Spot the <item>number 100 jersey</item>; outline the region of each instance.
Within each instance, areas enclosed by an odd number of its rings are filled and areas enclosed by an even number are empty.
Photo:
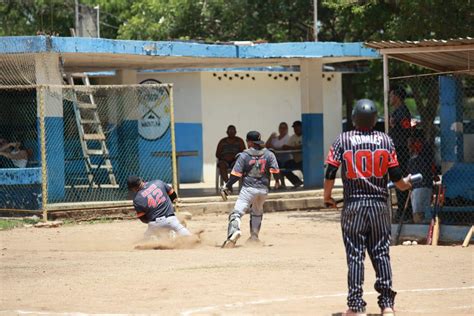
[[[389,168],[397,167],[398,163],[395,148],[392,139],[386,134],[378,131],[370,130],[354,130],[340,134],[331,147],[325,162],[338,168],[342,165],[341,175],[343,180],[344,198],[346,202],[374,199],[386,201],[388,194],[387,185],[388,179],[387,174]]]

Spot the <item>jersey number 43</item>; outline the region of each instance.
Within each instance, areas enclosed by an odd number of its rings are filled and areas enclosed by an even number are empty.
[[[350,179],[365,178],[375,177],[380,178],[384,177],[388,170],[390,154],[386,149],[380,149],[373,151],[369,150],[347,151],[342,155],[346,165],[346,177]]]

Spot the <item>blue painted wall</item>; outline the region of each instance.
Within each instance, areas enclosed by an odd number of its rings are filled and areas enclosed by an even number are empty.
[[[13,209],[21,209],[34,210],[41,209],[42,196],[41,193],[41,168],[5,168],[0,170],[0,208]]]
[[[183,157],[179,158],[180,178],[180,182],[185,183],[201,182],[203,177],[203,137],[202,124],[198,123],[175,123],[176,141],[176,147],[177,151],[198,151],[198,157]]]
[[[65,166],[64,130],[63,117],[46,117],[45,120],[46,154],[48,181],[48,202],[59,202],[64,199],[65,191],[64,184],[65,186]],[[38,143],[41,143],[40,138],[39,119],[37,123],[38,127]]]
[[[324,143],[323,114],[317,114],[314,113],[310,114],[302,114],[303,138],[303,163],[304,185],[305,188],[319,188],[323,186],[324,178]]]
[[[138,135],[139,160],[140,170],[140,176],[147,180],[156,179],[160,179],[168,183],[172,183],[172,165],[170,156],[166,157],[159,157],[153,156],[153,153],[158,152],[164,152],[164,154],[171,153],[171,133],[169,128],[161,138],[152,141],[144,139]]]
[[[172,183],[172,166],[170,157],[159,157],[153,156],[153,152],[171,152],[171,134],[170,129],[159,139],[151,141],[142,138],[138,133],[138,122],[134,120],[126,120],[116,128],[112,128],[108,136],[108,144],[116,176],[121,186],[125,188],[127,177],[131,174],[136,174],[148,180],[153,179],[161,179],[166,182]],[[183,157],[179,158],[179,168],[180,182],[184,183],[201,182],[203,173],[203,157],[202,124],[196,123],[175,123],[176,141],[176,147],[177,151],[198,151],[198,157]],[[78,140],[75,147],[80,149]]]
[[[139,152],[138,141],[139,137],[138,130],[138,122],[135,120],[126,120],[116,128],[117,134],[117,153],[115,161],[118,166],[115,169],[117,179],[121,187],[126,188],[126,181],[128,176],[132,174],[140,175],[140,165],[139,158],[142,153]]]
[[[16,37],[0,37],[0,53],[20,53],[43,52],[74,53],[92,53],[125,54],[148,56],[179,56],[210,58],[283,58],[299,57],[304,58],[310,57],[314,58],[329,57],[356,57],[379,58],[378,52],[372,49],[364,47],[363,43],[311,42],[285,43],[273,43],[248,46],[204,44],[184,42],[170,42],[127,40],[115,40],[95,38],[63,37],[27,36],[18,36]]]
[[[443,161],[458,162],[462,162],[464,156],[463,147],[463,135],[462,131],[457,132],[450,129],[455,122],[463,123],[462,88],[462,84],[459,79],[451,76],[440,76],[439,81],[439,86],[440,92],[439,96],[440,100],[440,112],[441,146],[441,156]]]

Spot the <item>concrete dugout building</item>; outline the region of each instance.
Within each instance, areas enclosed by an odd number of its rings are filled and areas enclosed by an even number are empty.
[[[290,125],[295,120],[303,120],[303,150],[305,187],[321,187],[323,183],[323,167],[325,155],[332,141],[342,129],[342,99],[341,72],[325,71],[324,64],[370,59],[380,57],[375,50],[363,47],[362,43],[305,42],[301,43],[215,45],[179,42],[130,41],[87,38],[72,38],[35,36],[31,37],[0,37],[0,60],[11,54],[41,54],[44,63],[46,55],[47,65],[35,63],[35,84],[62,84],[63,72],[77,73],[82,72],[96,73],[92,84],[138,84],[151,79],[174,85],[174,98],[177,150],[199,151],[198,157],[180,157],[180,182],[213,182],[215,175],[215,149],[220,138],[225,137],[226,126],[233,123],[242,139],[248,130],[259,130],[265,139],[276,130],[279,123],[284,121]],[[63,111],[47,104],[46,115],[61,120]],[[153,156],[147,150],[132,153],[153,164]],[[34,57],[29,62],[36,63]],[[47,118],[45,123],[53,122]]]

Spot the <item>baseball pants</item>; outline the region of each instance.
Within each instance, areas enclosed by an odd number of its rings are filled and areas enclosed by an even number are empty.
[[[355,202],[346,204],[342,213],[341,222],[344,243],[346,251],[348,270],[348,297],[347,299],[348,307],[354,311],[361,312],[365,311],[366,302],[363,299],[364,267],[365,254],[366,250],[370,258],[376,274],[375,290],[379,293],[378,300],[378,304],[380,308],[393,307],[396,293],[392,289],[392,274],[390,261],[389,250],[391,235],[391,228],[387,203],[382,201],[362,200]]]
[[[259,188],[246,187],[244,186],[241,190],[239,194],[238,198],[234,207],[234,213],[238,213],[241,216],[245,214],[246,210],[251,207],[250,211],[251,215],[258,216],[263,215],[263,206],[268,194],[267,189]]]
[[[148,223],[148,227],[145,233],[145,238],[162,234],[163,233],[167,234],[170,231],[174,231],[177,235],[182,236],[190,236],[192,235],[188,229],[182,225],[176,216],[171,216],[167,217],[163,216],[155,219],[154,221]]]

